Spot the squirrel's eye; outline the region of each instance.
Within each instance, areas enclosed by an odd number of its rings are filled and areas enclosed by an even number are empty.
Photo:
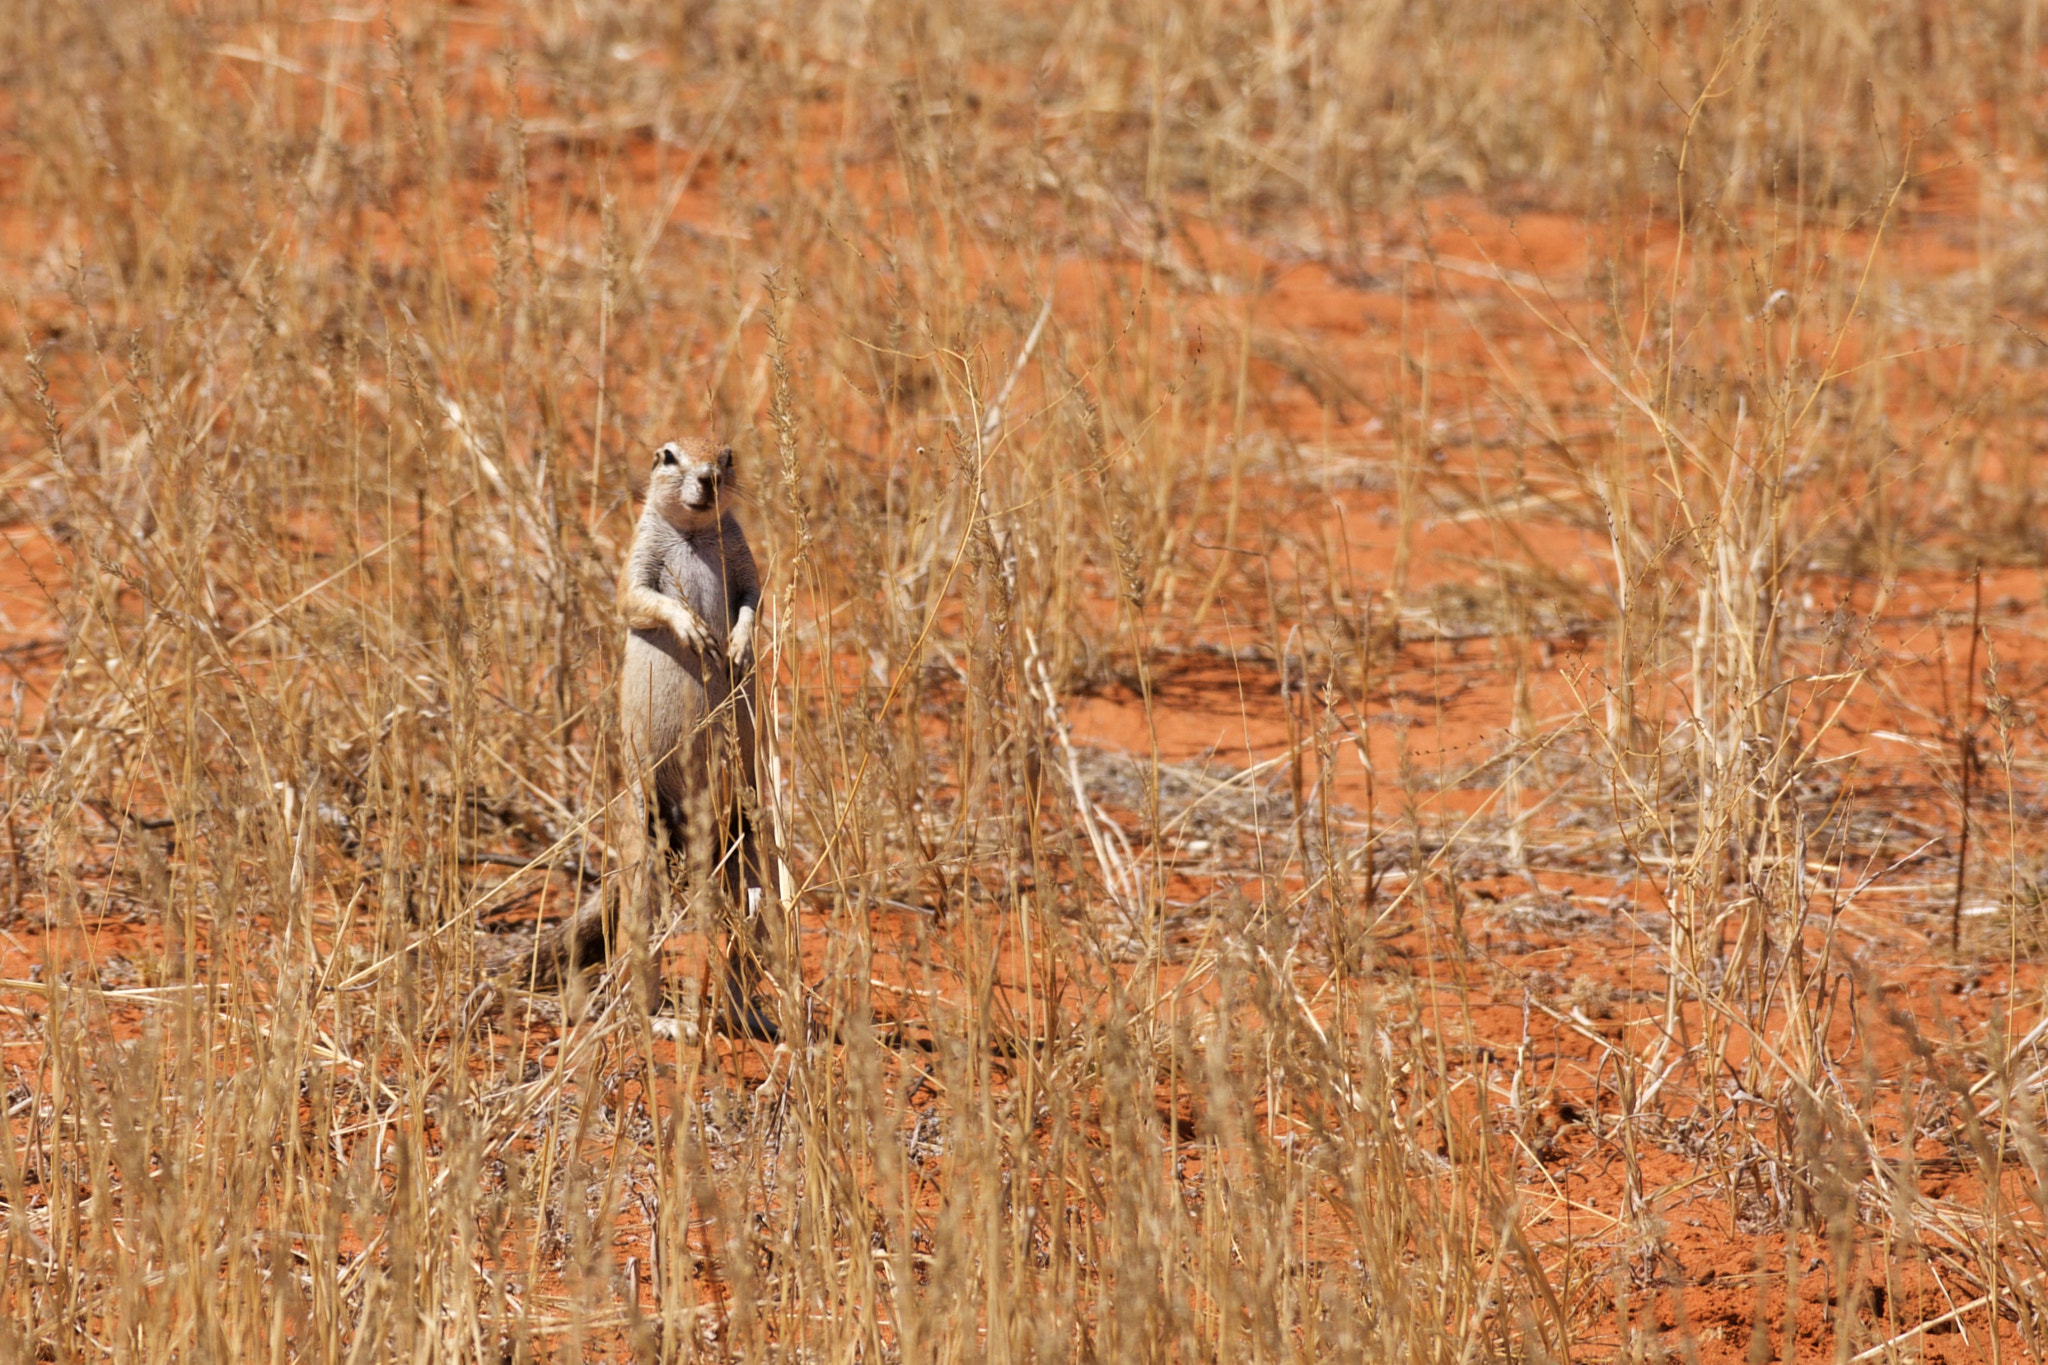
[[[674,446],[664,446],[659,450],[657,464],[672,466],[676,465],[676,454]]]

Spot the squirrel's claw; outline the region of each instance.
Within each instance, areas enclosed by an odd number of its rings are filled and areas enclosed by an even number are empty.
[[[698,651],[708,651],[712,644],[708,630],[693,612],[684,611],[678,613],[673,624],[674,631],[685,646]]]

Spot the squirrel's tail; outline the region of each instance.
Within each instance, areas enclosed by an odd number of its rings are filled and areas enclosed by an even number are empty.
[[[507,955],[492,966],[492,975],[511,978],[521,988],[537,991],[555,990],[574,972],[604,963],[617,933],[617,895],[606,895],[607,887],[593,888],[571,916],[537,933],[530,947]]]

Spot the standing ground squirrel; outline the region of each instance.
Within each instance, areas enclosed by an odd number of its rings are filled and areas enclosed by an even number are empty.
[[[707,792],[722,811],[740,795],[730,783],[735,774],[749,791],[754,785],[751,642],[760,594],[757,571],[744,535],[732,514],[733,456],[730,448],[692,439],[663,445],[656,453],[641,517],[618,584],[617,605],[628,629],[621,680],[621,727],[635,783],[652,776],[654,805],[642,794],[642,811],[659,815],[674,848],[688,848],[688,803]],[[737,738],[734,765],[717,762]]]
[[[656,877],[665,875],[665,850],[682,854],[694,876],[716,875],[728,893],[735,918],[755,920],[750,945],[735,927],[728,949],[730,1005],[755,1033],[768,1027],[749,1002],[763,927],[754,911],[763,872],[749,808],[756,785],[756,691],[751,644],[760,596],[758,574],[747,541],[731,511],[736,495],[731,447],[695,438],[665,444],[655,453],[644,505],[618,585],[617,604],[628,630],[620,682],[620,717],[629,795],[617,844],[623,875],[616,904],[631,908],[636,930],[652,926]],[[601,893],[543,938],[531,959],[533,985],[551,985],[572,969],[602,961],[614,945],[619,925]]]

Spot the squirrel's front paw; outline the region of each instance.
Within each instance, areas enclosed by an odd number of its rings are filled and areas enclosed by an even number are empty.
[[[707,626],[692,612],[678,612],[671,628],[686,647],[699,651],[707,651],[713,646]]]
[[[732,631],[728,638],[726,646],[728,658],[733,664],[740,664],[746,661],[751,651],[751,629],[740,628]]]

